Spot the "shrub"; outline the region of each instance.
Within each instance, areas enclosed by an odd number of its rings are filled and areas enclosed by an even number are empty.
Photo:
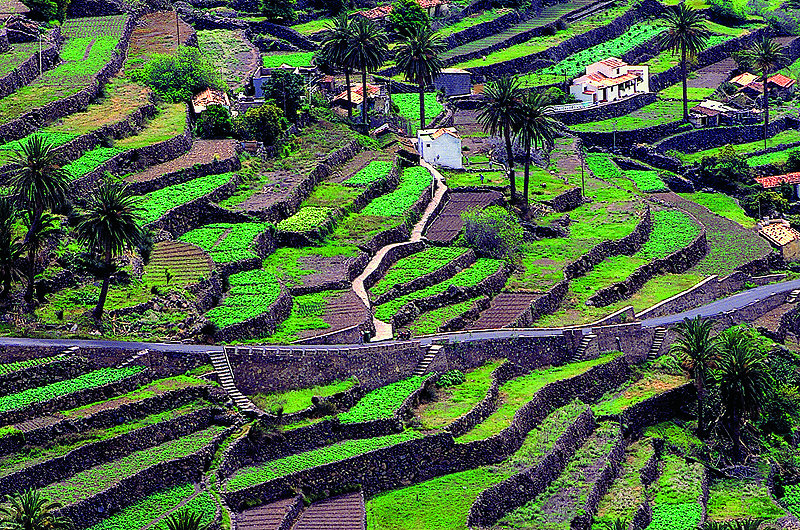
[[[273,145],[289,127],[289,123],[283,115],[282,110],[277,107],[274,102],[270,101],[258,107],[250,109],[236,120],[234,126],[237,137],[247,140],[256,140],[262,142],[266,145]]]
[[[277,106],[282,109],[286,118],[293,122],[297,119],[297,113],[300,108],[302,99],[305,93],[305,88],[302,76],[285,70],[279,70],[274,72],[262,86],[264,100],[273,100]]]
[[[296,19],[295,9],[295,0],[261,0],[260,7],[262,13],[270,22],[290,23]]]
[[[201,138],[213,138],[228,137],[231,135],[233,126],[230,111],[225,107],[221,105],[210,105],[200,114],[195,127],[195,134]]]
[[[392,11],[388,17],[388,21],[390,26],[393,31],[400,35],[408,36],[413,35],[416,28],[421,26],[426,28],[430,27],[430,18],[425,10],[414,0],[396,0],[392,5]]]
[[[208,87],[225,90],[225,84],[212,64],[197,47],[181,46],[175,53],[165,54],[154,54],[148,62],[141,68],[130,73],[132,79],[148,86],[160,97],[166,101],[171,102],[189,101],[194,94]]]
[[[523,229],[511,213],[499,206],[491,206],[483,210],[474,209],[461,213],[465,224],[465,231],[464,236],[467,244],[481,254],[498,258],[510,258],[517,250],[523,239]]]
[[[465,374],[460,370],[455,369],[444,373],[436,383],[437,387],[443,388],[460,385],[466,381]]]

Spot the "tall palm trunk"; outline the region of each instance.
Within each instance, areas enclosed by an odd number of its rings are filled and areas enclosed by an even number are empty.
[[[0,294],[0,298],[6,299],[10,294],[12,286],[12,275],[10,266],[4,266],[3,269],[3,290]]]
[[[526,206],[529,202],[529,173],[531,161],[531,157],[530,153],[531,149],[531,140],[530,135],[526,135],[524,143],[525,153],[524,183],[524,199]]]
[[[426,125],[425,120],[425,112],[424,89],[424,83],[421,81],[419,84],[420,113],[420,128],[424,130]]]
[[[767,81],[766,69],[762,77],[763,89],[763,103],[765,115],[764,128],[764,144],[765,150],[767,147],[768,132],[769,118],[769,105]]]
[[[31,212],[32,220],[27,234],[26,241],[28,245],[28,269],[27,273],[28,279],[28,283],[24,297],[25,302],[31,302],[33,299],[35,282],[36,268],[36,259],[39,247],[31,242],[32,237],[38,229],[44,209],[43,207],[35,206]]]
[[[511,197],[511,202],[514,203],[516,199],[516,189],[514,165],[513,154],[513,150],[511,138],[511,127],[507,125],[504,129],[504,133],[507,156],[507,162],[509,170],[510,189]]]
[[[685,43],[681,43],[681,75],[682,79],[683,101],[683,117],[684,121],[688,121],[689,117],[688,108],[688,90],[687,79],[686,62],[687,60]]]
[[[695,384],[697,395],[697,405],[698,409],[697,413],[698,425],[698,435],[701,439],[705,438],[705,433],[706,429],[705,424],[705,415],[704,411],[705,407],[705,398],[706,394],[705,385],[705,375],[702,370],[695,376]]]
[[[731,421],[730,430],[733,439],[734,447],[734,458],[736,462],[742,462],[744,459],[744,445],[741,438],[741,422],[739,413],[735,413],[730,416]]]
[[[362,103],[363,121],[364,125],[367,125],[369,123],[368,118],[368,102],[367,79],[367,69],[363,67],[362,72],[362,81],[363,99]]]
[[[348,117],[351,122],[353,117],[352,102],[352,93],[350,75],[350,67],[345,68],[345,72],[346,86],[348,102]]]
[[[112,253],[109,247],[105,252],[105,273],[98,302],[93,312],[94,318],[99,320],[102,317],[104,305],[106,301],[110,282],[112,257]]]

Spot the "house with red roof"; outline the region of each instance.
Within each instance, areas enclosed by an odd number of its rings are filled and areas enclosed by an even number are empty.
[[[351,84],[350,98],[348,101],[348,94],[346,89],[334,97],[331,103],[333,107],[347,112],[348,105],[354,110],[361,108],[364,102],[363,89],[363,84]],[[370,109],[374,109],[377,113],[388,114],[390,109],[389,97],[385,85],[379,85],[367,84],[367,101]]]
[[[570,93],[583,103],[596,104],[611,102],[641,93],[649,92],[649,67],[645,65],[630,65],[614,56],[586,66],[586,74],[574,80],[570,88]]]
[[[783,219],[774,219],[758,222],[758,228],[759,234],[769,241],[775,248],[779,250],[786,261],[797,261],[800,257],[800,234],[796,230],[792,228],[789,222]]]
[[[443,17],[449,15],[450,5],[449,0],[416,0],[421,8],[427,12],[430,17]],[[371,9],[356,12],[356,15],[375,21],[381,22],[385,20],[388,15],[392,13],[392,3],[377,6]]]

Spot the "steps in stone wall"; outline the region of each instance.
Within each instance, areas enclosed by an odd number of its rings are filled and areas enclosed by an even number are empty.
[[[648,362],[655,360],[658,356],[664,341],[666,337],[667,329],[663,327],[659,327],[655,329],[653,341],[647,357]]]
[[[209,356],[212,362],[213,367],[219,378],[222,387],[234,402],[238,408],[244,411],[258,411],[257,407],[236,387],[232,368],[228,357],[227,350],[216,350],[209,352]]]

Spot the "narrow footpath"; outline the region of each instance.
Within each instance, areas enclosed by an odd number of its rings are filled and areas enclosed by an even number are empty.
[[[435,210],[441,202],[447,189],[442,174],[422,159],[421,165],[429,170],[432,174],[436,184],[436,191],[419,221],[413,228],[409,240],[402,242],[387,245],[378,250],[366,267],[362,274],[353,280],[352,285],[353,290],[369,310],[373,309],[363,280],[377,269],[386,254],[390,249],[407,245],[421,240],[423,232]],[[394,337],[391,324],[379,320],[373,316],[373,321],[376,333],[372,341],[390,340]]]

